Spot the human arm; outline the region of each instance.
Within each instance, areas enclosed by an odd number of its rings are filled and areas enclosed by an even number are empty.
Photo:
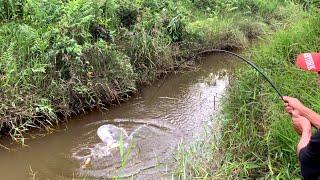
[[[292,119],[293,126],[297,133],[301,135],[299,142],[297,146],[297,153],[299,156],[301,149],[302,149],[307,146],[311,138],[312,134],[311,129],[311,125],[309,121],[309,120],[304,117],[298,115],[294,113]]]
[[[304,107],[301,111],[301,115],[309,120],[313,126],[314,126],[318,129],[320,129],[320,115],[313,111],[313,110],[306,107]]]
[[[301,173],[305,180],[306,179],[315,179],[320,176],[320,165],[319,167],[320,161],[320,130],[319,130],[313,134],[308,144],[304,147],[300,149],[299,156],[298,155],[301,168]]]
[[[294,110],[297,114],[306,118],[310,121],[312,125],[316,127],[318,129],[320,129],[320,115],[313,111],[313,110],[306,107],[301,103],[298,99],[287,96],[284,96],[283,98],[286,103],[285,104],[286,111],[291,114],[292,114]]]
[[[312,129],[310,121],[304,117],[297,115],[297,111],[293,111],[292,114],[292,120],[293,126],[297,132],[297,133],[301,135],[297,146],[297,152],[301,168],[301,174],[303,177],[303,179],[314,179],[320,175],[320,165],[319,167],[320,161],[320,130],[319,130],[314,134],[312,135],[311,129]]]
[[[312,134],[311,131],[311,127],[310,130],[306,130],[302,132],[299,142],[297,146],[297,152],[298,156],[299,156],[301,149],[302,149],[307,146],[311,138]]]

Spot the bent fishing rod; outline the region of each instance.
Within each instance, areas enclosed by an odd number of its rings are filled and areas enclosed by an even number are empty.
[[[281,99],[281,100],[285,102],[282,95],[278,89],[272,81],[262,70],[263,69],[259,68],[256,64],[255,65],[252,61],[248,60],[245,58],[236,53],[230,51],[219,49],[212,49],[208,50],[202,51],[198,53],[193,56],[194,57],[198,55],[210,52],[214,52],[225,53],[232,55],[245,62],[252,67],[259,73],[264,77],[264,78],[271,86],[276,92]],[[186,61],[183,61],[178,67],[183,63]]]

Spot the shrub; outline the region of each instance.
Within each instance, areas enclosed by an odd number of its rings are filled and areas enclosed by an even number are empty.
[[[21,19],[23,18],[24,10],[25,0],[18,0],[14,1],[10,0],[0,0],[0,22],[3,21],[7,21],[17,19]]]
[[[189,33],[189,37],[196,37],[196,41],[200,44],[206,44],[206,46],[208,46],[212,48],[235,49],[241,49],[247,46],[247,40],[243,33],[239,30],[237,26],[234,25],[232,21],[225,20],[225,21],[221,20],[217,18],[208,18],[208,19],[197,21],[193,23],[189,24],[189,26],[187,26],[187,32]]]
[[[130,29],[131,28],[136,24],[139,12],[138,5],[131,1],[120,1],[119,7],[116,11],[117,15],[119,16],[120,22],[122,26]]]
[[[269,31],[270,33],[270,29],[267,24],[264,23],[260,21],[254,21],[254,20],[250,18],[245,18],[247,19],[242,19],[237,22],[237,24],[239,27],[239,28],[244,34],[248,39],[255,39],[260,36],[262,35],[266,35]]]
[[[172,68],[174,63],[174,60],[172,56],[172,51],[170,46],[171,42],[170,38],[162,33],[162,32],[156,29],[152,32],[145,30],[147,29],[141,28],[143,29],[138,30],[134,36],[132,36],[130,42],[129,55],[132,59],[132,62],[136,70],[140,75],[142,82],[146,82]]]

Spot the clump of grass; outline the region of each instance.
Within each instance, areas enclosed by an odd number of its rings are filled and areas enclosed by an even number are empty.
[[[238,24],[239,28],[244,34],[247,39],[252,40],[258,39],[260,37],[264,35],[267,35],[270,31],[271,33],[270,29],[267,24],[264,23],[260,21],[256,21],[250,18],[248,18],[241,20]]]
[[[145,30],[146,29],[141,29],[132,37],[129,52],[130,57],[132,57],[133,64],[135,65],[135,69],[140,75],[142,82],[147,82],[153,79],[161,73],[168,71],[173,68],[174,62],[170,45],[171,41],[169,37],[167,37],[162,33],[157,31],[152,33]]]
[[[205,133],[205,138],[203,137],[197,141],[191,144],[186,143],[182,141],[178,146],[177,150],[178,152],[176,156],[177,162],[174,173],[173,174],[175,178],[182,179],[194,179],[198,178],[203,179],[209,179],[213,178],[212,172],[218,168],[217,160],[219,157],[215,155],[218,149],[217,143],[219,138],[219,133],[211,132],[209,131]]]
[[[119,9],[118,7],[116,11],[116,12],[121,25],[127,28],[131,28],[136,24],[138,16],[139,11],[138,7],[136,3],[131,1],[120,1]]]
[[[223,20],[216,17],[214,18],[209,18],[191,23],[187,26],[187,30],[191,38],[196,38],[195,41],[202,45],[205,44],[205,47],[209,47],[222,49],[228,47],[231,49],[243,49],[247,44],[247,40],[243,33],[236,27],[232,19]]]

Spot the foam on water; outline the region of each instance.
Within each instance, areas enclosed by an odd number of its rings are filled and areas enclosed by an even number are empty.
[[[97,131],[97,135],[98,135],[102,142],[109,146],[112,146],[112,144],[121,142],[120,141],[121,137],[121,135],[124,141],[125,141],[128,139],[128,135],[125,129],[117,127],[117,126],[109,124],[106,125],[103,125],[99,127]]]

